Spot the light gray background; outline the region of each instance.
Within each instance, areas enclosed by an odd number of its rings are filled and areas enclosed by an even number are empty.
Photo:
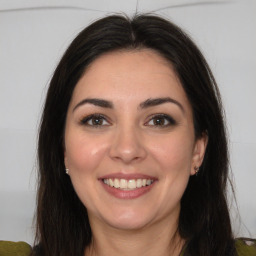
[[[181,0],[87,0],[0,0],[0,239],[17,241],[21,240],[33,243],[33,227],[32,223],[35,201],[36,142],[39,119],[47,87],[53,71],[63,52],[78,32],[94,20],[107,14],[115,12],[124,12],[131,15],[137,10],[139,12],[152,11],[172,20],[183,28],[192,36],[204,53],[215,75],[221,91],[226,109],[230,142],[231,164],[233,171],[238,205],[242,221],[241,225],[233,207],[232,213],[235,232],[239,236],[248,236],[248,229],[252,236],[256,237],[256,115],[256,4],[254,0],[205,1]]]

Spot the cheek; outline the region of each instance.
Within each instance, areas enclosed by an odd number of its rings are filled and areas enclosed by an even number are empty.
[[[178,136],[165,140],[159,141],[158,145],[157,145],[153,148],[155,156],[162,165],[175,169],[180,169],[180,168],[189,166],[191,162],[192,158],[192,143],[188,140],[185,139],[185,135],[184,137],[180,136]]]
[[[85,175],[92,172],[97,169],[98,166],[103,157],[104,157],[107,146],[108,145],[101,140],[97,140],[96,138],[90,138],[87,136],[70,136],[66,138],[66,149],[65,156],[67,164],[71,172],[81,175]]]
[[[151,144],[151,154],[157,164],[157,168],[160,168],[158,172],[159,176],[159,189],[158,198],[159,202],[162,202],[159,213],[167,215],[171,213],[179,204],[183,194],[187,186],[190,175],[190,171],[192,156],[193,140],[187,135],[183,133],[180,134],[176,133],[168,136],[168,137],[156,140],[154,144]]]
[[[164,138],[160,140],[151,147],[151,151],[157,161],[161,167],[166,176],[170,173],[181,172],[185,171],[189,173],[192,159],[193,145],[191,138],[183,134],[176,134],[176,135],[164,139]]]
[[[70,170],[69,174],[74,188],[78,196],[84,205],[89,209],[94,206],[94,197],[91,192],[97,189],[96,182],[97,184],[97,171],[101,162],[105,155],[106,149],[106,144],[102,140],[98,140],[94,137],[91,138],[87,136],[78,136],[79,133],[75,132],[76,136],[70,136],[71,134],[67,137],[65,139],[66,152],[65,153],[65,160]]]

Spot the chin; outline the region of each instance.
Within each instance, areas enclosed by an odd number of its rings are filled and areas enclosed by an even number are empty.
[[[133,218],[134,219],[126,218],[121,218],[121,219],[109,221],[108,224],[114,228],[121,230],[136,230],[143,229],[148,223],[147,221]]]
[[[140,212],[132,210],[126,210],[128,209],[121,211],[117,211],[113,213],[108,216],[101,217],[103,217],[103,221],[112,227],[117,229],[124,230],[135,230],[142,229],[150,223],[153,219],[153,218],[152,214],[146,214],[144,211]]]

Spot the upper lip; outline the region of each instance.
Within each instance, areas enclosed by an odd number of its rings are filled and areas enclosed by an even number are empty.
[[[152,176],[139,173],[135,173],[131,174],[133,173],[128,174],[122,173],[111,173],[113,174],[109,174],[99,177],[100,180],[107,179],[115,179],[113,178],[122,179],[130,180],[133,179],[144,179],[157,180],[157,178]]]

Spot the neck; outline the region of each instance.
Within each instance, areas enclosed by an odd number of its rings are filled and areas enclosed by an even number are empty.
[[[92,227],[92,242],[85,252],[85,256],[121,256],[131,256],[129,255],[138,256],[144,256],[142,255],[153,256],[157,255],[160,256],[178,256],[180,253],[184,244],[184,240],[180,237],[177,230],[178,226],[178,220],[172,223],[171,221],[167,222],[155,223],[155,225],[146,227],[136,230],[121,230],[108,226],[101,229]]]

